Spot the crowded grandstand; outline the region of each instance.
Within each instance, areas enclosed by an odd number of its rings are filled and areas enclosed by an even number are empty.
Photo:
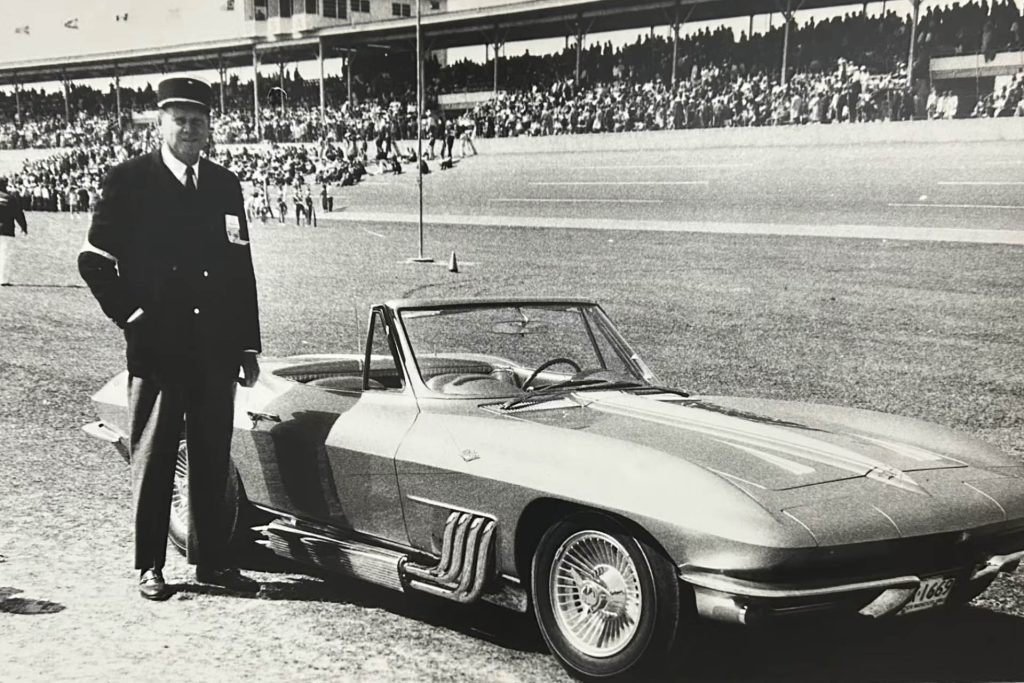
[[[574,47],[550,55],[517,55],[502,60],[503,84],[486,99],[460,110],[440,107],[442,94],[484,90],[495,65],[464,60],[444,65],[435,60],[426,62],[426,111],[419,122],[426,160],[441,158],[449,167],[455,154],[476,153],[474,138],[589,134],[730,127],[830,124],[943,118],[1024,116],[1024,67],[999,86],[968,101],[940,84],[928,84],[928,62],[936,56],[977,54],[986,59],[997,52],[1022,50],[1021,15],[1013,0],[981,1],[927,9],[913,33],[910,19],[890,10],[878,16],[857,13],[790,26],[789,44],[792,55],[784,78],[780,66],[784,28],[779,24],[762,33],[737,35],[729,28],[704,29],[680,39],[676,53],[670,40],[653,32],[624,46],[598,41],[577,54]],[[407,54],[391,53],[376,61],[373,73],[361,73],[348,82],[334,75],[323,82],[329,107],[319,108],[319,83],[303,79],[296,69],[282,75],[282,87],[288,94],[287,106],[261,108],[256,121],[250,108],[252,84],[233,76],[222,84],[224,108],[214,118],[210,155],[261,190],[268,206],[271,187],[309,195],[306,186],[352,185],[368,174],[401,172],[403,164],[416,163],[416,72]],[[93,204],[105,173],[110,166],[154,147],[158,138],[143,114],[157,106],[152,87],[103,91],[77,84],[65,94],[30,89],[0,94],[0,149],[55,148],[54,155],[27,163],[11,180],[11,187],[31,210],[86,211]],[[914,64],[907,68],[907,43],[915,35]]]

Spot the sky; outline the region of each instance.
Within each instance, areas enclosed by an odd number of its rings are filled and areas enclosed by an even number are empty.
[[[107,0],[101,3],[86,3],[81,0],[28,1],[4,2],[4,39],[0,40],[0,62],[51,58],[61,56],[158,46],[217,39],[237,35],[244,22],[242,16],[243,0],[236,0],[234,11],[224,11],[225,0]],[[508,44],[503,55],[510,56],[529,50],[531,54],[542,54],[564,49],[564,38]],[[797,22],[860,11],[863,4],[857,3],[824,10],[796,12]],[[587,43],[611,40],[615,45],[632,42],[647,29],[588,35]],[[742,17],[732,21],[688,24],[684,26],[683,35],[723,23],[732,27],[737,35],[749,27],[749,17]],[[465,58],[480,62],[485,61],[486,49],[482,46],[449,50],[449,62]],[[450,11],[502,4],[508,0],[449,0]],[[888,0],[885,9],[909,14],[911,3],[905,0]],[[156,80],[156,75],[121,79],[124,86],[137,87]],[[318,75],[316,62],[299,64],[300,73],[312,79]],[[769,26],[769,14],[755,16],[754,33],[763,32]],[[92,79],[79,81],[105,90],[112,79]],[[328,74],[341,72],[341,60],[327,60],[325,68]],[[868,3],[868,14],[880,15],[883,2]],[[251,79],[251,66],[238,71],[242,81]],[[217,80],[216,71],[194,73],[209,80]],[[948,4],[945,0],[925,0],[924,7]],[[77,18],[77,28],[67,28],[64,23]],[[667,36],[671,33],[666,25],[655,30]],[[276,66],[269,66],[260,74],[276,72]],[[776,11],[772,19],[777,26],[781,18]],[[27,35],[17,29],[29,26]],[[49,91],[58,84],[44,84]],[[117,20],[126,14],[128,21]]]

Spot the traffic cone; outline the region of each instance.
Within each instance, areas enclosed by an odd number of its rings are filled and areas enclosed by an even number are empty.
[[[455,251],[452,250],[448,266],[448,271],[454,273],[458,273],[459,271],[457,259]]]

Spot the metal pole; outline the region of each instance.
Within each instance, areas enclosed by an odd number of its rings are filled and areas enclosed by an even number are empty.
[[[324,77],[324,43],[322,37],[318,37],[319,83],[320,114],[322,135],[326,137],[325,131],[326,127],[326,99]]]
[[[253,87],[254,109],[254,129],[256,136],[257,142],[262,139],[261,130],[260,114],[259,95],[259,66],[258,55],[254,46],[252,53],[253,61]]]
[[[790,9],[791,5],[791,0],[786,0],[786,9],[783,14],[784,20],[784,39],[782,59],[781,85],[786,85],[787,81],[788,51],[790,32],[790,26],[792,14]]]
[[[430,262],[434,259],[424,256],[423,187],[423,167],[422,126],[424,105],[422,36],[421,15],[422,4],[420,0],[416,0],[416,57],[417,91],[416,123],[417,137],[417,162],[418,212],[418,256],[410,260],[414,262]]]
[[[753,32],[754,16],[752,13],[749,18],[748,41],[752,39]]]
[[[908,54],[907,73],[907,84],[913,97],[913,71],[917,30],[921,0],[911,0],[913,7],[912,23],[910,37],[910,42]]]

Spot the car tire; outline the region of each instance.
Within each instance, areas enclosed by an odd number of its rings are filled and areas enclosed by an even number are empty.
[[[187,541],[189,532],[188,487],[188,450],[186,441],[182,439],[179,444],[172,491],[168,536],[172,544],[184,555],[187,551]],[[236,540],[241,520],[242,497],[241,482],[232,464],[225,493],[225,509],[227,513],[224,522],[227,527],[228,537],[232,543]]]
[[[563,666],[578,679],[603,681],[638,678],[651,674],[666,663],[673,652],[680,622],[680,586],[671,562],[646,541],[633,535],[611,517],[595,514],[576,514],[552,526],[542,536],[533,557],[531,583],[536,618],[547,645]]]

